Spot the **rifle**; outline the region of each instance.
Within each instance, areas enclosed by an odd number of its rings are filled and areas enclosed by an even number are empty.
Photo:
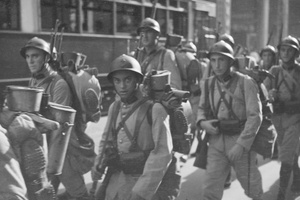
[[[50,46],[50,58],[49,62],[48,62],[53,69],[57,71],[59,70],[59,64],[61,48],[62,44],[62,39],[64,30],[64,26],[61,30],[61,33],[58,37],[58,29],[61,24],[59,20],[57,18],[55,25],[54,32],[51,33]],[[57,42],[58,40],[58,48],[56,48]],[[55,54],[54,50],[55,48],[56,52]],[[57,56],[54,55],[57,54]]]
[[[283,22],[281,22],[279,33],[278,42],[278,44],[280,44],[282,39],[283,29]],[[279,63],[279,51],[278,54],[276,58],[276,65],[280,64]]]
[[[215,34],[216,42],[218,42],[219,41],[220,33],[221,22],[218,22],[218,23],[215,30]]]
[[[153,19],[155,19],[156,11],[156,5],[158,0],[154,0],[153,3],[151,15],[152,20]]]

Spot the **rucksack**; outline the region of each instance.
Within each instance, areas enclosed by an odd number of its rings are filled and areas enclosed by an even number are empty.
[[[194,59],[190,61],[186,68],[187,80],[187,90],[191,92],[194,96],[198,96],[201,94],[200,85],[200,80],[203,76],[203,71],[205,67],[203,65],[205,64],[201,63],[198,59]]]
[[[172,138],[173,144],[173,151],[178,152],[184,154],[189,154],[193,137],[193,135],[182,130],[176,130],[176,128],[175,124],[183,124],[188,123],[185,115],[179,114],[181,113],[177,114],[176,110],[175,112],[171,109],[166,108],[166,106],[164,106],[170,118],[169,119],[170,130]],[[152,107],[155,102],[153,100],[152,104],[147,111],[147,119],[149,124],[152,125]],[[185,109],[185,106],[183,106],[182,109]],[[184,105],[188,105],[190,104],[186,104]],[[182,111],[177,111],[180,112]]]

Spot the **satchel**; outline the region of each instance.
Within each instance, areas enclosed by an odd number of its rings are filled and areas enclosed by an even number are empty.
[[[83,134],[85,135],[85,142],[79,142],[79,140],[71,140],[69,145],[68,146],[68,156],[72,166],[75,170],[81,174],[84,174],[90,171],[94,163],[94,160],[96,156],[95,149],[95,145],[93,139],[91,139],[87,134]]]
[[[243,123],[239,120],[220,120],[219,123],[219,129],[221,133],[225,135],[229,135],[231,136],[236,135],[241,133],[244,127],[244,123]]]
[[[275,142],[277,137],[277,133],[275,128],[270,119],[264,117],[261,125],[253,143],[251,147],[251,151],[252,150],[259,154],[263,156],[264,160],[266,158],[271,158],[273,154],[274,150]]]
[[[145,164],[148,157],[144,151],[135,151],[133,152],[123,153],[119,155],[120,161],[120,166],[124,174],[142,174],[144,169]]]

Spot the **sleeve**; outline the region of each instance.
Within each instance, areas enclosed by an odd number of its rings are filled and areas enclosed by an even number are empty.
[[[58,80],[54,86],[52,94],[53,94],[53,102],[59,104],[67,106],[70,106],[72,101],[71,98],[71,92],[69,87],[65,80],[61,79],[59,80]]]
[[[172,159],[172,148],[173,150],[172,137],[169,128],[169,118],[166,111],[161,104],[157,103],[153,105],[152,112],[152,133],[154,144],[154,149],[150,153],[145,165],[143,174],[139,178],[132,191],[145,199],[151,199],[156,192],[164,176]]]
[[[175,55],[172,51],[167,49],[165,53],[164,60],[164,64],[163,69],[167,70],[171,72],[171,87],[181,90],[182,88],[182,83],[180,75],[180,72],[176,62]]]
[[[202,120],[205,120],[209,118],[209,113],[211,113],[210,106],[209,107],[210,103],[209,102],[205,102],[210,98],[206,96],[210,93],[209,92],[205,90],[209,89],[205,87],[205,84],[208,84],[208,80],[204,81],[203,80],[200,84],[201,89],[202,93],[201,92],[200,99],[197,113],[197,117],[196,124],[199,125],[198,123]]]
[[[98,153],[95,159],[95,165],[98,165],[100,160],[99,160],[101,156],[103,149],[106,137],[107,137],[107,134],[109,134],[109,128],[112,118],[113,106],[115,103],[114,101],[114,103],[110,105],[108,112],[108,116],[107,121],[105,125],[105,127],[101,137],[101,139],[99,143],[99,148]]]
[[[247,118],[244,129],[237,140],[237,143],[244,147],[245,149],[250,150],[252,144],[258,131],[262,121],[262,107],[257,84],[254,81],[254,80],[249,77],[244,79],[244,91],[245,98],[246,114],[246,118]]]

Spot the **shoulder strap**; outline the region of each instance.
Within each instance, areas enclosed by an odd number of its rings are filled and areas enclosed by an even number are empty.
[[[138,107],[148,100],[148,98],[144,98],[141,100],[132,107],[132,108],[127,114],[121,121],[122,122],[119,122],[118,126],[115,130],[115,134],[117,134],[122,127],[124,127],[126,121]],[[116,116],[115,118],[117,118]]]
[[[158,70],[163,70],[164,63],[164,59],[166,51],[166,49],[162,48],[158,51],[162,51],[162,52],[160,56],[160,63],[157,69]],[[176,56],[175,57],[176,59]]]
[[[146,102],[141,105],[137,115],[137,120],[135,124],[134,132],[133,137],[131,141],[132,143],[132,147],[136,147],[139,148],[137,141],[140,130],[141,125],[143,121],[148,114],[149,110],[152,111],[152,104]],[[152,124],[153,123],[149,124],[152,125]]]

